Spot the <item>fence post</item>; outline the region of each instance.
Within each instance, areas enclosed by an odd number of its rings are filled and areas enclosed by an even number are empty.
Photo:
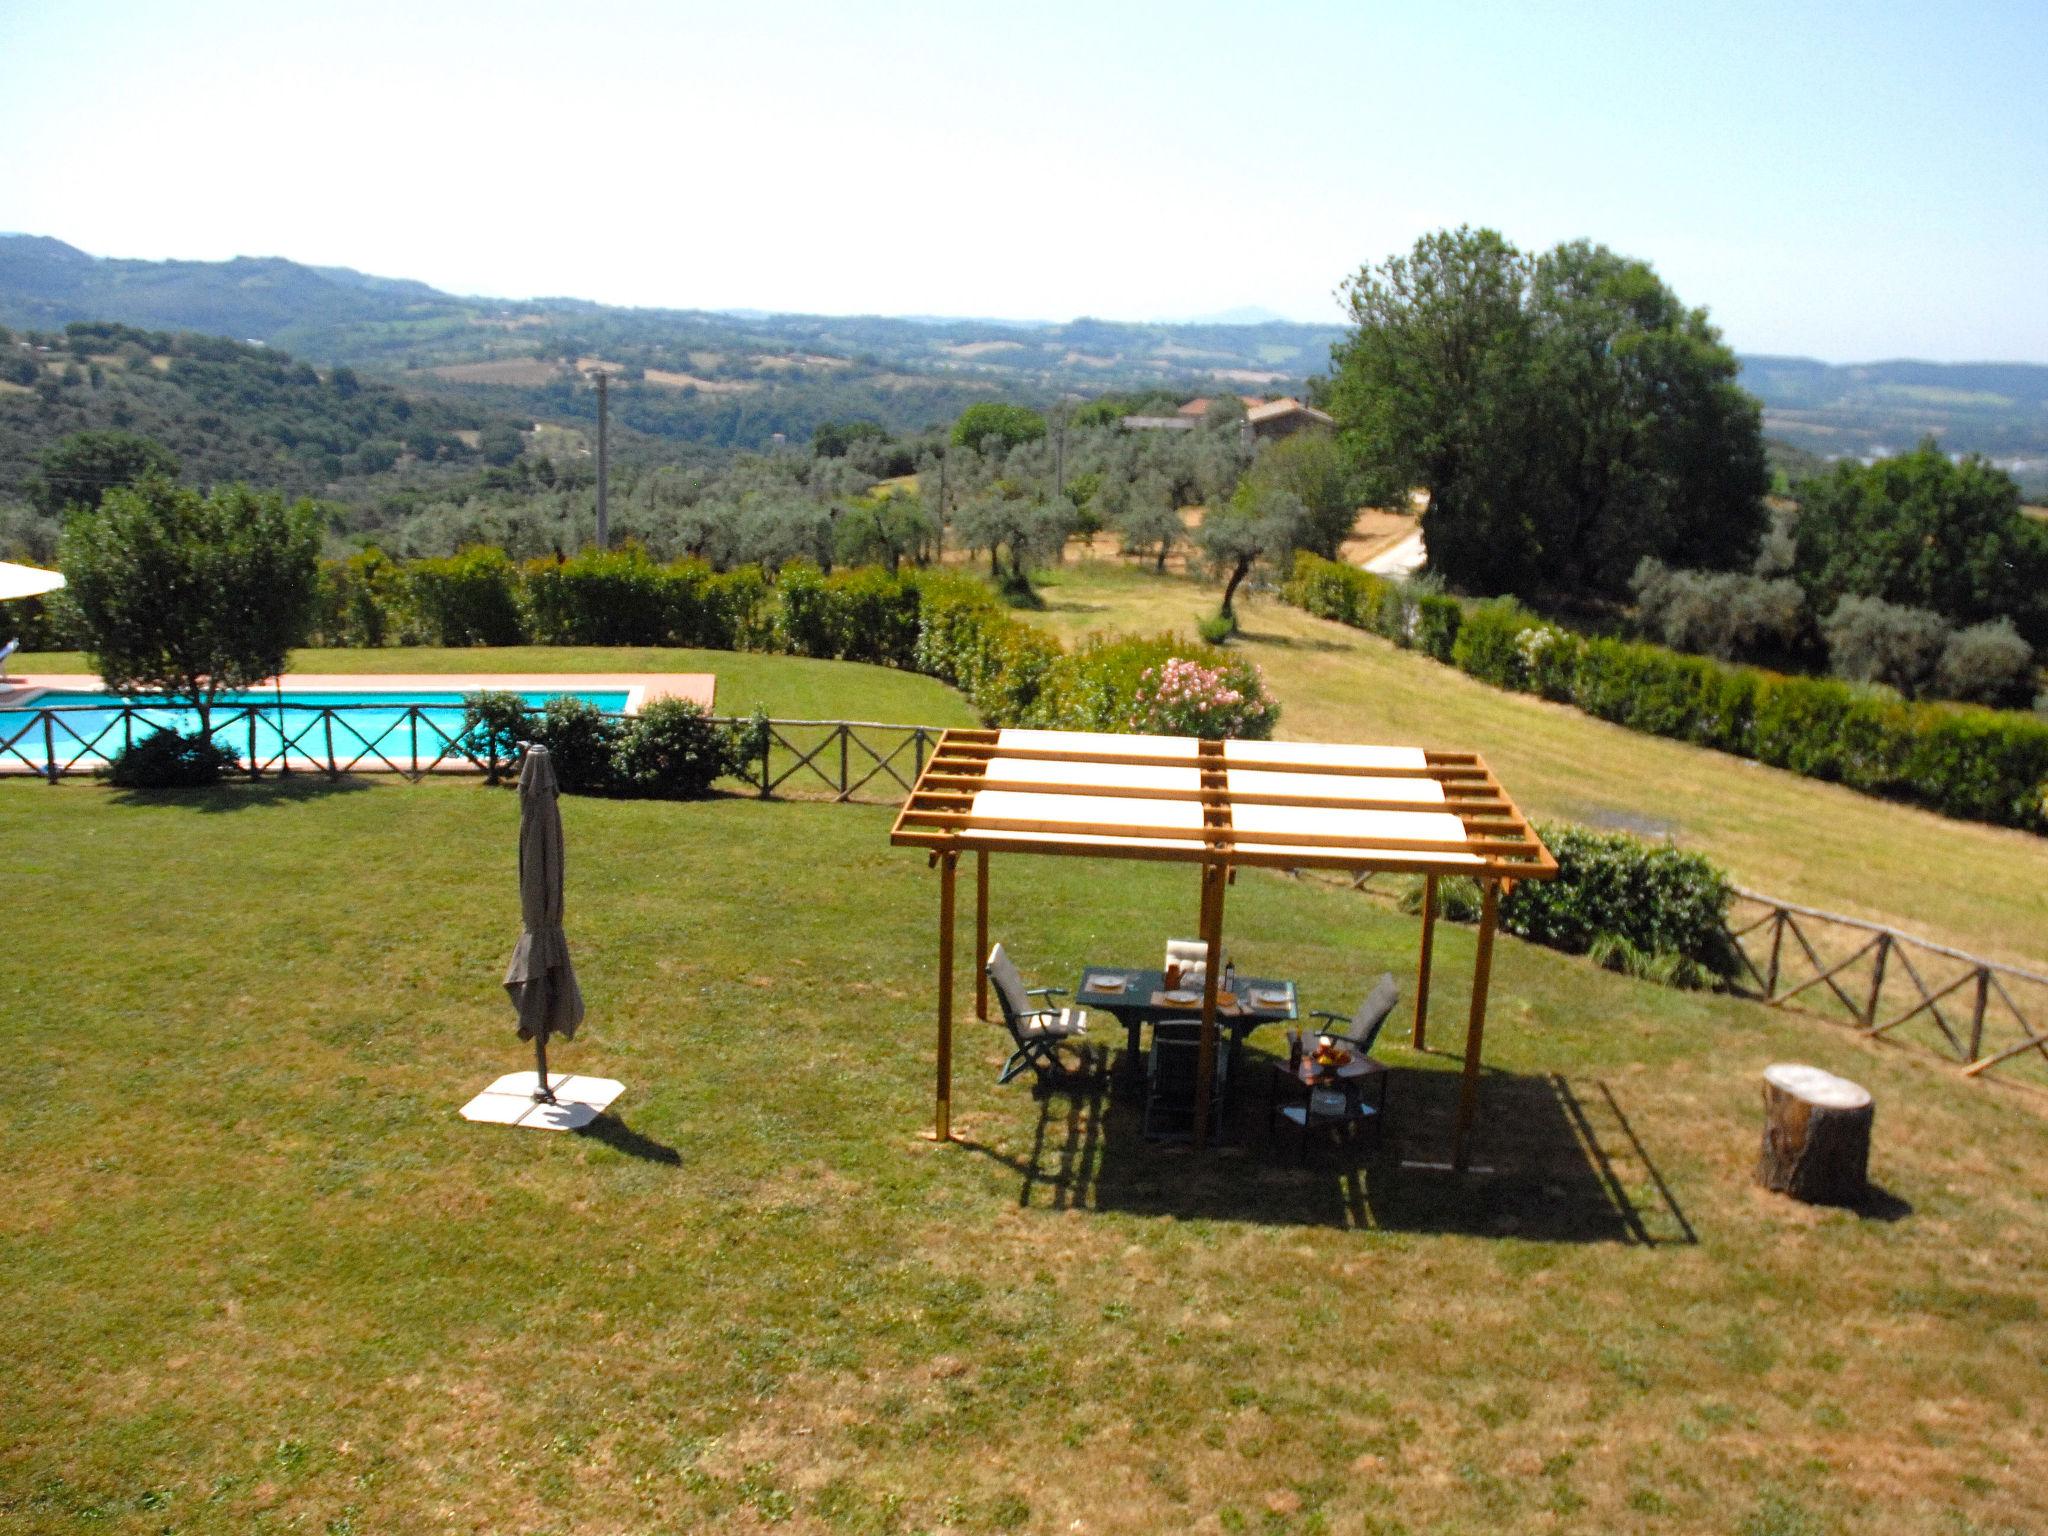
[[[843,721],[839,727],[839,789],[838,800],[844,802],[849,796],[849,742],[851,726]]]
[[[1879,1005],[1880,996],[1885,977],[1888,955],[1892,941],[1890,933],[1886,932],[1879,935],[1874,962],[1871,990],[1862,1023],[1866,1030],[1874,1028]]]
[[[249,766],[249,775],[252,780],[260,777],[260,761],[258,751],[256,710],[252,705],[248,712]]]
[[[1784,930],[1788,915],[1782,907],[1773,907],[1772,940],[1766,984],[1765,1002],[1769,1002],[1776,995]]]
[[[124,751],[133,748],[132,731],[134,711],[133,706],[123,706],[122,715],[124,733]]]
[[[42,713],[46,763],[46,777],[48,784],[53,786],[58,782],[59,774],[54,755],[54,735],[52,714],[47,708]]]
[[[761,762],[761,779],[759,793],[759,798],[768,798],[771,791],[771,756],[775,733],[771,724],[762,745]]]
[[[419,706],[413,705],[408,709],[410,738],[411,766],[413,776],[417,779],[420,775],[418,739]]]
[[[1979,1059],[1982,1053],[1982,1040],[1990,980],[1989,966],[1980,965],[1977,970],[1971,1029],[1969,1056],[1972,1061]]]
[[[331,706],[323,707],[322,715],[329,776],[332,781],[338,779],[338,769],[333,748],[332,731],[333,714]]]

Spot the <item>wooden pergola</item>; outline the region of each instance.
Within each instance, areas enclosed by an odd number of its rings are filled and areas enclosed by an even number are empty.
[[[939,981],[935,1139],[950,1141],[956,876],[961,853],[976,854],[977,1016],[987,1019],[988,857],[995,852],[1169,861],[1200,866],[1200,934],[1213,957],[1222,953],[1224,894],[1238,867],[1410,872],[1426,877],[1412,1039],[1424,1046],[1438,878],[1453,873],[1481,881],[1483,901],[1452,1158],[1456,1169],[1468,1165],[1499,898],[1505,882],[1555,877],[1557,863],[1477,753],[1373,745],[1229,740],[1018,729],[945,730],[894,823],[892,844],[925,848],[940,875]],[[1197,1143],[1204,1141],[1215,1066],[1219,966],[1205,967],[1195,1123]]]

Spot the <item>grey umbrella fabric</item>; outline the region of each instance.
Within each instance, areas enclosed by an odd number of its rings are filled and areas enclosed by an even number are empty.
[[[563,831],[558,802],[558,785],[547,748],[536,744],[527,750],[517,785],[521,811],[519,839],[519,879],[523,929],[504,978],[522,1040],[534,1040],[543,1050],[548,1037],[570,1038],[584,1016],[584,1003],[572,965],[564,929]]]

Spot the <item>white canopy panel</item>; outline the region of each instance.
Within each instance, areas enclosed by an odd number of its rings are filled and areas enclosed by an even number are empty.
[[[1161,757],[1178,758],[1193,763],[1199,756],[1199,742],[1195,738],[1152,735],[1082,732],[1013,728],[1004,728],[997,733],[996,744],[999,751],[1076,753],[1096,757]]]
[[[1238,796],[1316,796],[1332,801],[1369,799],[1409,801],[1419,805],[1444,805],[1445,797],[1441,784],[1430,778],[1378,778],[1361,776],[1232,768],[1227,771],[1227,785],[1234,802]]]

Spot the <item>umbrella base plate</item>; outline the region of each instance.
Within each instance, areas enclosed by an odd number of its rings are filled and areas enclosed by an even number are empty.
[[[533,1098],[539,1079],[533,1070],[508,1075],[496,1080],[461,1109],[464,1118],[474,1122],[553,1130],[576,1130],[591,1124],[624,1090],[618,1081],[577,1075],[549,1073],[549,1085],[557,1102],[547,1104]]]

